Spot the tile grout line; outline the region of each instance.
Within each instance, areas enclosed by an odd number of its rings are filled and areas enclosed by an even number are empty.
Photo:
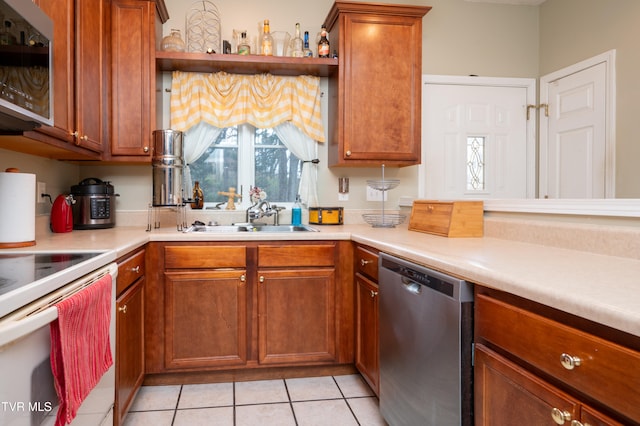
[[[232,380],[232,394],[233,420],[233,425],[236,426],[237,422],[236,403],[236,382]]]
[[[184,385],[180,385],[180,388],[178,393],[178,397],[176,401],[175,406],[173,410],[173,415],[171,423],[172,426],[174,425],[177,414],[177,411],[182,393]]]
[[[343,400],[346,404],[353,417],[358,425],[359,426],[361,426],[360,422],[357,417],[347,399],[343,391],[335,377],[336,376],[331,376],[339,391],[343,398]]]
[[[298,422],[297,419],[293,405],[293,403],[288,387],[286,379],[281,379],[283,380],[289,403],[290,408],[292,413],[295,425],[296,426],[298,426]]]

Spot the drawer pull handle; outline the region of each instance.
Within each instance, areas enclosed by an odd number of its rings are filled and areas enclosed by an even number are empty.
[[[131,271],[137,274],[140,272],[140,267],[139,265],[133,268],[131,268]]]
[[[362,267],[363,267],[372,262],[373,261],[362,259],[360,259],[360,263]]]
[[[562,353],[560,361],[563,367],[568,370],[572,370],[576,367],[580,366],[581,364],[581,360],[579,357],[568,355],[570,354]]]
[[[126,314],[127,310],[127,305],[123,305],[125,306],[118,307],[118,311],[124,313],[122,314]]]
[[[551,415],[553,420],[556,424],[561,425],[565,424],[565,422],[567,422],[571,421],[571,413],[557,408],[553,408],[552,411]]]

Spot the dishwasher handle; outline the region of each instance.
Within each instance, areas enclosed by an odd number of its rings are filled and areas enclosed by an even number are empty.
[[[407,291],[412,294],[417,295],[421,294],[422,288],[422,286],[418,283],[411,280],[405,277],[402,277],[401,280],[402,287]]]

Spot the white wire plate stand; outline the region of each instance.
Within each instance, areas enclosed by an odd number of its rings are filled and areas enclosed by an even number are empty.
[[[199,0],[193,3],[186,16],[186,43],[188,52],[194,52],[205,53],[208,49],[212,49],[216,53],[222,53],[221,26],[221,22],[220,15],[217,8],[212,2]]]
[[[390,214],[385,212],[385,204],[386,192],[398,186],[401,180],[396,179],[385,179],[385,167],[384,163],[381,167],[381,180],[367,180],[367,185],[372,188],[383,192],[382,197],[382,206],[380,214],[363,214],[363,219],[367,223],[375,228],[392,228],[405,222],[406,216],[401,214]]]

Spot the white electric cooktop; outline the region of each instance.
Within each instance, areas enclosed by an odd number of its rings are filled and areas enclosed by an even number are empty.
[[[0,252],[0,318],[77,279],[115,260],[115,254],[111,252],[85,252],[81,251],[73,252],[21,252]]]

